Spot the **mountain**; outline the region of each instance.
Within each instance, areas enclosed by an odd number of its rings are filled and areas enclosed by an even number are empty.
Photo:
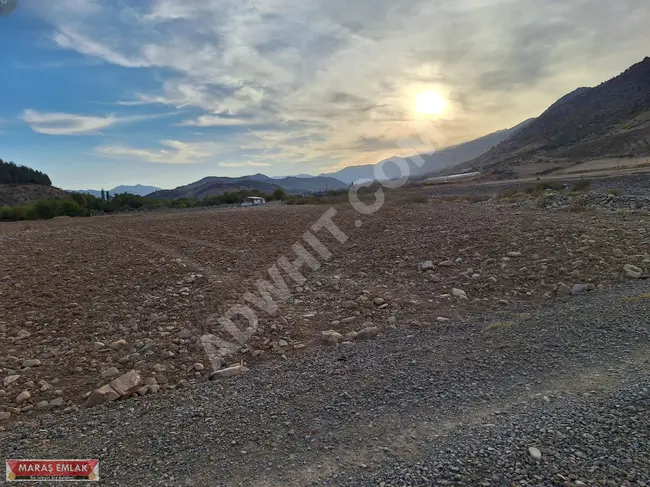
[[[511,174],[515,166],[536,162],[553,162],[561,164],[571,160],[583,159],[650,156],[650,56],[642,61],[634,65],[618,76],[593,88],[580,88],[566,95],[552,105],[540,116],[517,133],[489,151],[464,165],[498,174]]]
[[[312,178],[315,176],[311,176],[313,175],[302,173],[304,174],[300,174],[292,176],[290,177],[301,178]],[[271,178],[274,179],[282,179],[286,177],[287,176],[275,176]]]
[[[170,190],[159,190],[148,196],[163,200],[179,198],[193,198],[198,199],[220,195],[226,192],[235,192],[243,190],[259,190],[266,193],[271,193],[280,187],[290,194],[297,194],[323,191],[327,189],[344,189],[348,186],[337,179],[326,177],[288,177],[275,179],[262,174],[256,174],[237,178],[225,177],[207,177],[193,183]]]
[[[531,123],[534,119],[529,119],[516,126],[509,129],[504,129],[470,141],[438,150],[431,154],[420,154],[424,162],[422,166],[418,166],[410,159],[405,159],[409,166],[410,177],[419,177],[443,169],[461,164],[474,158],[486,152]],[[347,183],[357,182],[362,180],[375,179],[375,164],[350,166],[333,173],[320,175],[333,177]],[[400,169],[394,164],[384,164],[384,171],[388,179],[397,179],[402,175]]]
[[[146,186],[138,184],[133,186],[127,186],[121,185],[114,188],[110,190],[108,190],[111,195],[127,193],[141,196],[145,196],[153,192],[158,191],[162,188],[151,186]],[[70,192],[83,193],[91,194],[96,197],[101,197],[101,190],[94,190],[70,190]]]

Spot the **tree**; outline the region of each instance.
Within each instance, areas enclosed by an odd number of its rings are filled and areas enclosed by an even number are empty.
[[[101,190],[101,199],[102,201],[106,201],[106,194],[103,188]]]
[[[110,192],[108,191],[106,191],[106,200],[109,201],[110,201],[111,195],[110,197]]]
[[[286,197],[286,193],[284,189],[279,187],[272,193],[272,199],[280,201],[280,200],[284,200]]]

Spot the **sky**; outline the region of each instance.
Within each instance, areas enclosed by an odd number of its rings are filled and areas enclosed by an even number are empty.
[[[449,146],[512,126],[541,113],[558,98],[580,86],[593,86],[613,77],[650,54],[650,10],[644,0],[334,0],[19,0],[16,10],[0,19],[0,158],[48,172],[56,186],[68,189],[87,189],[139,183],[171,188],[211,175],[234,176],[261,172],[271,176],[328,172],[350,165],[374,163],[400,153],[396,140],[415,133],[423,118],[441,134],[440,145]],[[443,113],[421,113],[416,103],[423,93],[433,93],[445,101]]]

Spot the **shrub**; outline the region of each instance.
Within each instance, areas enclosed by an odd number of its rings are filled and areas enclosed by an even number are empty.
[[[591,182],[588,180],[583,179],[574,183],[570,186],[571,191],[586,191],[590,186]]]

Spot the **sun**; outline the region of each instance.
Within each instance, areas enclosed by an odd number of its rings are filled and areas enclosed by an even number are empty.
[[[438,93],[434,91],[425,91],[417,94],[415,97],[415,109],[418,114],[440,115],[444,112],[446,105],[446,100]]]

